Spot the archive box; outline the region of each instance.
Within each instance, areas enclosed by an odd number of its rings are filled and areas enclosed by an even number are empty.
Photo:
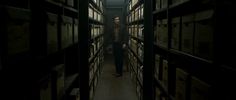
[[[155,32],[156,36],[156,41],[157,39],[156,43],[160,46],[161,42],[162,38],[161,40],[162,27],[162,20],[157,20],[157,21],[156,34]]]
[[[171,0],[171,4],[174,5],[181,3],[183,0]]]
[[[62,16],[61,31],[61,44],[62,48],[66,48],[70,46],[71,44],[72,46],[73,40],[73,24],[72,26],[73,22],[73,19],[71,17],[63,16]]]
[[[162,80],[163,78],[162,82],[163,80],[163,85],[168,88],[168,61],[167,60],[163,60],[163,70],[162,68],[163,73]]]
[[[195,30],[195,37],[194,41],[195,45],[194,43],[195,54],[200,57],[204,58],[211,59],[213,54],[213,29],[214,31],[213,24],[213,19],[214,11],[212,10],[207,10],[202,12],[196,13],[195,19],[196,23],[195,28],[196,32]]]
[[[78,19],[74,19],[74,43],[78,43],[78,37],[79,39],[78,35],[79,37],[78,33],[79,35],[78,26]]]
[[[172,24],[171,25],[172,29],[171,36],[172,34],[171,39],[171,48],[179,50],[179,43],[180,39],[179,41],[180,29],[180,17],[175,17],[177,18],[172,18]]]
[[[40,100],[52,100],[52,84],[51,75],[47,75],[45,76],[41,79],[40,80],[39,92]]]
[[[161,30],[159,31],[162,31],[158,34],[160,34],[160,40],[161,38],[160,45],[161,46],[167,48],[168,48],[168,30],[167,19],[163,19],[162,21]]]
[[[167,8],[168,2],[168,0],[161,0],[161,8]]]
[[[0,17],[0,21],[1,21],[0,25],[2,26],[0,32],[1,32],[0,36],[1,40],[0,41],[7,47],[0,47],[7,49],[6,52],[6,54],[10,56],[13,55],[25,52],[28,52],[30,48],[30,23],[31,17],[30,19],[31,13],[29,10],[20,8],[10,7],[0,7],[0,10],[2,14]]]
[[[211,92],[209,91],[211,91],[211,87],[210,85],[195,77],[192,77],[191,82],[190,98],[190,100],[210,100],[210,96]]]
[[[55,14],[51,13],[47,13],[47,42],[48,40],[47,44],[48,43],[47,45],[48,49],[47,47],[48,54],[56,52],[58,49],[58,30],[57,32],[58,28],[58,16]]]
[[[156,6],[155,4],[156,8],[155,6],[156,10],[162,9],[161,8],[161,0],[156,0]]]
[[[71,6],[72,8],[74,5],[74,0],[67,0],[67,5]]]
[[[182,46],[181,44],[181,50],[187,53],[188,53],[192,54],[193,52],[193,41],[194,25],[194,15],[192,14],[188,15],[186,15],[182,17],[182,32],[181,36],[182,36],[181,42]]]
[[[70,91],[69,100],[80,100],[80,89],[78,88],[73,88],[71,92]]]
[[[188,77],[188,73],[183,70],[179,68],[177,68],[176,71],[176,87],[175,92],[176,90],[175,94],[176,92],[175,96],[175,100],[187,100],[186,95],[187,91]]]
[[[156,54],[155,59],[155,77],[157,80],[159,76],[160,66],[160,56]]]
[[[57,100],[63,99],[62,98],[64,94],[64,89],[65,83],[64,85],[65,77],[65,68],[64,64],[59,64],[61,65],[54,66],[56,67],[52,69],[52,73],[53,77],[52,75],[53,82],[52,87],[53,85],[53,90],[54,98],[55,96]]]
[[[162,94],[160,89],[157,87],[155,89],[155,100],[161,100],[161,94]]]

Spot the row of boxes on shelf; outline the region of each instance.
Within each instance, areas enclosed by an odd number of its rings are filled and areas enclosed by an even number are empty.
[[[155,4],[156,2],[155,6],[156,10],[167,8],[168,4],[172,5],[176,5],[187,2],[192,1],[196,1],[202,4],[207,4],[211,2],[211,0],[169,0],[170,3],[168,3],[168,0],[155,0]]]
[[[130,74],[131,78],[134,83],[136,87],[136,91],[138,98],[138,100],[142,100],[142,92],[143,76],[143,68],[142,64],[138,64],[137,60],[134,59],[138,59],[131,53],[133,52],[129,52],[128,57],[130,62],[129,64]]]
[[[138,98],[138,100],[143,100],[143,88],[142,87],[138,82],[137,80],[136,83],[137,81],[136,86],[136,91]]]
[[[137,49],[138,43],[135,39],[131,38],[129,41],[129,45],[131,50],[135,52],[134,53],[138,54],[137,53]]]
[[[143,62],[144,56],[144,43],[139,43],[138,46],[138,53],[137,54],[138,56],[141,61],[142,62]]]
[[[102,0],[93,0],[93,1],[102,11],[103,13],[103,4]]]
[[[30,43],[31,39],[30,38],[33,33],[31,33],[31,26],[30,28],[31,20],[31,14],[29,10],[25,9],[18,8],[12,7],[1,7],[1,12],[4,12],[3,16],[1,16],[1,33],[4,33],[0,36],[6,39],[1,39],[1,42],[6,43],[7,47],[6,46],[7,50],[6,50],[8,55],[14,55],[22,52],[26,52],[30,50]],[[61,45],[62,49],[67,47],[73,44],[78,42],[78,19],[73,18],[65,16],[59,16],[55,14],[49,13],[48,12],[46,18],[47,16],[46,24],[46,28],[47,36],[45,37],[47,42],[47,51],[49,54],[57,51],[59,47],[59,41],[61,41]],[[63,20],[60,24],[58,20],[61,18]],[[61,40],[58,39],[58,35],[61,35]],[[58,29],[61,29],[61,33],[58,32]]]
[[[141,86],[143,86],[143,65],[142,64],[138,64],[138,70],[137,68],[138,73],[137,74],[139,75],[137,76]]]
[[[64,4],[71,7],[76,7],[77,6],[76,1],[77,0],[48,0],[46,1],[52,2],[56,2]]]
[[[168,88],[168,61],[163,59],[160,59],[162,58],[158,55],[156,55],[155,58],[155,78],[162,81],[163,85],[167,88]]]
[[[96,42],[95,40],[92,44],[91,42],[90,49],[89,58],[90,56],[90,58],[94,56],[98,51],[100,49],[104,42],[104,37],[103,36],[99,38],[98,38]]]
[[[213,47],[213,25],[214,11],[212,10],[208,10],[204,11],[192,14],[181,16],[183,17],[178,17],[172,18],[171,22],[171,48],[183,51],[187,53],[193,54],[197,54],[196,55],[204,58],[211,59],[213,54],[212,55]],[[162,20],[158,20],[157,23],[156,32],[157,44],[163,47],[167,47],[168,45],[168,32],[167,21],[168,20],[164,19]]]
[[[128,57],[130,61],[131,66],[129,67],[133,67],[129,69],[133,69],[130,71],[135,71],[133,72],[137,74],[138,75],[134,78],[137,78],[142,85],[143,79],[143,65],[142,64],[137,62],[137,58],[131,53],[133,52],[129,52]]]
[[[190,100],[209,100],[210,96],[210,88],[211,86],[205,82],[193,76],[190,76],[190,74],[179,68],[176,68],[176,73],[175,87],[176,85],[175,92],[175,99],[178,100],[189,100],[187,95],[190,95]],[[163,86],[165,86],[167,90],[168,88],[168,62],[167,60],[163,60],[159,57],[161,56],[156,55],[155,59],[155,78],[161,82],[162,82]],[[161,92],[158,88],[156,91],[156,95],[158,99],[156,100],[162,100]],[[187,93],[189,90],[189,94]],[[162,97],[165,98],[167,97]]]
[[[131,36],[137,37],[141,39],[145,38],[144,37],[144,25],[142,24],[138,24],[140,25],[131,25],[128,27],[128,31]]]
[[[136,40],[132,39],[130,40],[129,41],[129,45],[132,51],[134,51],[135,54],[136,52],[136,54],[139,58],[142,62],[143,61],[144,53],[144,44],[141,42],[137,42]]]
[[[44,76],[40,81],[39,79],[39,86],[37,87],[40,87],[35,90],[39,92],[35,92],[35,93],[39,93],[38,95],[40,99],[41,100],[59,100],[63,98],[64,94],[65,78],[64,68],[64,64],[61,64],[57,66],[53,69],[52,68],[52,73],[49,74]]]
[[[175,96],[176,100],[188,100],[187,92],[190,91],[190,100],[210,100],[211,96],[210,93],[211,95],[211,85],[210,85],[207,83],[193,76],[190,76],[189,73],[186,72],[181,69],[177,68],[176,71],[176,92]]]
[[[74,43],[78,43],[78,20],[67,16],[59,16],[55,14],[49,13],[47,13],[47,35],[49,53],[57,51],[58,46],[58,42],[61,41],[61,48],[66,48],[73,44]],[[58,18],[61,18],[63,22],[59,23]],[[61,35],[61,40],[58,40],[58,35]],[[58,29],[61,29],[61,33],[58,32]],[[59,28],[58,26],[59,24]]]
[[[140,0],[130,0],[128,6],[128,10],[131,10],[133,6],[134,7]]]
[[[128,23],[136,21],[144,18],[143,14],[144,16],[143,12],[144,14],[144,5],[143,4],[139,6],[135,9],[136,10],[131,11],[129,15],[127,17],[127,21]]]
[[[102,64],[104,60],[103,61],[104,57],[103,59],[104,55],[103,57],[103,52],[102,50],[98,56],[90,66],[90,72],[89,76],[90,76],[89,82],[90,86],[90,99],[92,100],[92,99],[94,95],[95,89],[97,86],[98,82],[98,78],[99,78],[101,74],[101,70]]]
[[[104,33],[104,27],[101,25],[96,25],[92,24],[91,27],[91,38],[94,38]]]
[[[168,4],[168,0],[155,0],[155,4],[156,2],[155,6],[156,10],[163,9],[163,8],[167,8]]]
[[[174,5],[180,4],[184,2],[191,1],[189,0],[170,0],[169,2],[170,2],[172,3],[168,3],[168,1],[169,0],[155,0],[156,5],[155,3],[155,9],[158,10],[162,9],[167,8],[168,4]]]
[[[89,9],[89,18],[90,18],[97,21],[102,22],[103,22],[103,17],[102,13],[97,10],[90,4]]]
[[[90,83],[91,83],[93,78],[96,73],[101,72],[99,71],[101,68],[102,64],[104,60],[103,51],[101,50],[98,55],[93,62],[91,62],[90,66],[89,70],[90,68],[90,75],[89,73],[90,77]]]
[[[130,69],[133,69],[135,73],[138,73],[137,68],[138,70],[137,66],[138,68],[138,64],[137,59],[131,51],[128,53],[128,57],[130,61],[130,63],[132,68]]]
[[[101,73],[97,73],[97,74],[94,79],[94,80],[91,85],[90,88],[90,92],[89,96],[90,100],[93,100],[94,98],[96,87],[97,87],[100,74]]]

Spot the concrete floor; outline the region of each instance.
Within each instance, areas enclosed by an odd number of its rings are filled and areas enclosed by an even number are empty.
[[[129,71],[128,73],[127,68],[128,67],[124,66],[124,72],[122,77],[116,77],[112,75],[115,71],[114,61],[113,60],[113,56],[111,55],[107,55],[106,57],[105,55],[105,60],[103,70],[101,76],[100,76],[98,85],[95,91],[94,100],[138,100],[136,93],[136,89],[134,84],[131,79],[130,76]]]

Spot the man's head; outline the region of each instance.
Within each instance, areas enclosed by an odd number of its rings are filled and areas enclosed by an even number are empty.
[[[114,17],[114,22],[115,24],[119,24],[120,22],[120,18],[118,17]]]

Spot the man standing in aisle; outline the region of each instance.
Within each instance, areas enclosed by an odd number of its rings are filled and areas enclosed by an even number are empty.
[[[125,43],[124,39],[125,41],[125,33],[123,28],[122,28],[123,26],[121,24],[120,19],[119,17],[115,17],[114,20],[114,32],[112,40],[113,38],[113,53],[115,61],[116,72],[115,76],[117,77],[121,77],[123,73],[123,56],[124,48],[126,47]]]

